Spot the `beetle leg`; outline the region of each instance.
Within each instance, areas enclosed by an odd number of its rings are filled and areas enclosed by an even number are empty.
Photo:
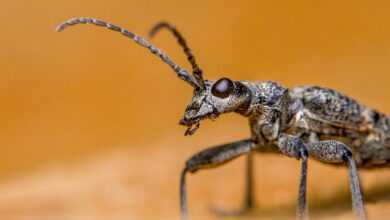
[[[367,218],[364,206],[360,180],[359,177],[357,168],[355,160],[352,158],[352,154],[346,154],[344,159],[345,159],[348,164],[348,168],[350,181],[350,188],[352,196],[352,201],[354,210],[359,219],[364,220]]]
[[[244,205],[243,210],[248,210],[254,207],[254,182],[253,173],[254,175],[253,166],[253,154],[249,154],[247,155],[246,164],[246,173],[245,192]]]
[[[354,211],[356,215],[359,220],[363,220],[367,219],[363,201],[362,194],[361,186],[359,178],[358,171],[355,160],[353,159],[353,155],[350,149],[343,143],[338,141],[332,140],[322,141],[308,144],[307,147],[310,155],[316,158],[321,161],[329,163],[346,163],[348,166],[349,177],[351,194],[352,198],[352,204]]]
[[[287,156],[294,157],[301,160],[301,167],[300,180],[298,198],[297,215],[297,219],[304,220],[308,219],[308,212],[306,195],[307,187],[307,180],[308,158],[308,152],[305,145],[299,137],[292,136],[283,134],[281,134],[278,139],[278,146],[281,152]]]
[[[185,167],[182,172],[180,180],[180,196],[181,220],[187,220],[188,218],[187,196],[186,191],[186,175],[188,172],[193,173],[201,169],[211,168],[219,166],[244,154],[248,154],[254,149],[255,145],[254,141],[250,139],[243,140],[209,148],[198,153],[191,157],[186,163]]]

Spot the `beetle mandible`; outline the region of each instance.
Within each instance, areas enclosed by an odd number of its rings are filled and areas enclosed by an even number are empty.
[[[98,19],[81,17],[68,20],[58,26],[56,31],[61,31],[70,26],[80,24],[91,24],[107,28],[120,33],[147,49],[171,67],[177,76],[194,88],[192,100],[185,110],[184,116],[180,121],[181,125],[188,126],[185,135],[192,135],[199,127],[200,121],[204,119],[215,119],[223,113],[234,112],[248,118],[251,132],[251,136],[245,139],[212,147],[195,154],[186,163],[180,178],[180,208],[182,220],[188,219],[186,187],[186,175],[203,169],[216,167],[242,155],[247,155],[246,172],[246,189],[244,207],[235,213],[242,213],[253,207],[252,189],[253,185],[252,167],[253,163],[252,152],[265,152],[280,153],[286,156],[295,158],[301,161],[300,181],[298,194],[297,219],[308,219],[308,209],[306,197],[306,183],[309,157],[326,163],[348,167],[349,178],[353,209],[358,219],[362,220],[367,218],[364,206],[358,172],[358,168],[369,168],[390,165],[390,119],[384,114],[374,109],[368,107],[345,95],[334,90],[317,86],[300,86],[289,89],[271,81],[234,81],[225,77],[215,81],[204,79],[202,70],[198,65],[194,56],[180,32],[171,24],[164,22],[157,24],[150,32],[151,37],[162,29],[168,29],[177,39],[179,44],[183,49],[192,67],[192,74],[178,65],[164,52],[150,43],[146,39],[118,26]]]

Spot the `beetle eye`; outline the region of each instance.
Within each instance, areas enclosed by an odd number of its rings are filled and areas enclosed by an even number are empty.
[[[226,78],[222,78],[213,84],[211,91],[214,96],[221,98],[226,98],[233,92],[234,88],[234,84],[230,79]]]

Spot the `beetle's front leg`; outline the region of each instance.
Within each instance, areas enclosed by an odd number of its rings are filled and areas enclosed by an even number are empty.
[[[188,219],[187,197],[186,192],[186,175],[188,172],[193,173],[201,169],[211,168],[219,166],[227,162],[240,156],[248,153],[255,148],[255,142],[251,139],[246,139],[240,141],[234,142],[213,147],[209,148],[198,153],[191,157],[186,163],[185,167],[182,172],[180,182],[180,199],[181,215],[181,219],[184,220]]]
[[[301,160],[301,169],[299,189],[298,198],[297,215],[297,219],[301,220],[308,219],[307,202],[306,196],[307,180],[308,158],[308,152],[305,145],[299,137],[291,136],[292,135],[281,134],[278,139],[278,143],[277,144],[281,152],[287,156],[294,157]]]

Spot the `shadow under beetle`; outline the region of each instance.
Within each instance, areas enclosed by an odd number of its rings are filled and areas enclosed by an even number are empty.
[[[297,213],[297,219],[308,219],[308,211],[306,197],[306,183],[309,157],[326,163],[347,166],[348,170],[353,209],[358,219],[362,220],[367,218],[364,206],[357,167],[368,168],[390,165],[390,121],[387,116],[358,102],[351,98],[331,89],[315,86],[302,86],[289,89],[271,81],[234,81],[225,77],[218,80],[205,80],[201,69],[197,64],[195,58],[183,37],[174,26],[164,22],[157,24],[150,32],[151,37],[162,29],[167,29],[177,38],[178,42],[183,49],[192,67],[192,74],[178,65],[164,52],[150,43],[145,39],[121,27],[93,18],[73,18],[59,25],[56,31],[61,31],[70,26],[78,24],[93,24],[118,32],[134,41],[139,45],[147,49],[171,67],[177,76],[194,88],[192,100],[185,110],[184,117],[180,120],[180,124],[188,127],[184,135],[192,135],[199,126],[201,119],[216,119],[219,115],[230,112],[235,112],[249,119],[251,134],[249,138],[209,148],[194,155],[187,161],[180,177],[180,204],[181,216],[183,220],[188,219],[186,187],[186,174],[195,172],[201,169],[217,167],[241,155],[247,155],[246,172],[246,189],[244,206],[239,210],[231,212],[217,211],[224,214],[241,214],[253,207],[253,180],[252,171],[253,161],[251,152],[267,152],[278,153],[301,160],[301,166]]]

